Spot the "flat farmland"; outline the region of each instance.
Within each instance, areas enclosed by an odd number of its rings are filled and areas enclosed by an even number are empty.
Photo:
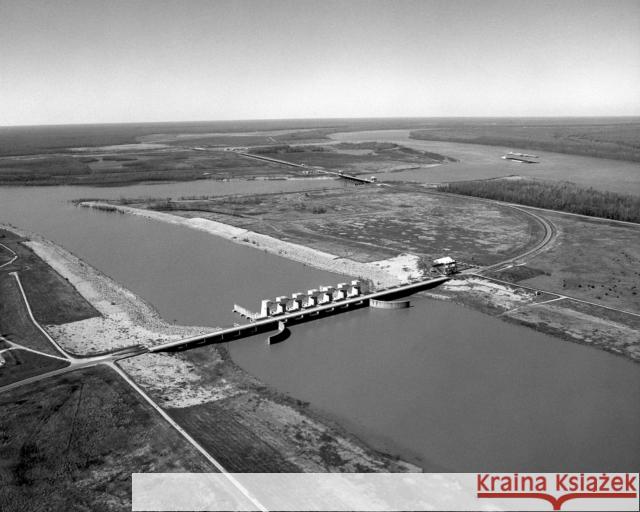
[[[534,152],[539,156],[540,164],[527,164],[501,159],[501,156],[510,151],[532,152],[524,148],[503,146],[488,146],[477,144],[437,141],[417,140],[410,138],[410,130],[373,130],[375,131],[334,133],[330,135],[331,139],[341,142],[360,142],[369,141],[392,142],[418,150],[438,153],[457,159],[455,163],[449,162],[444,165],[389,175],[382,179],[398,181],[400,180],[424,183],[438,183],[479,179],[484,179],[516,175],[553,180],[570,181],[582,186],[627,194],[640,195],[640,163],[540,151]]]
[[[103,366],[73,372],[15,389],[0,395],[0,482],[0,510],[114,510],[131,509],[131,472],[209,472],[215,470],[202,456],[126,384],[113,370]]]

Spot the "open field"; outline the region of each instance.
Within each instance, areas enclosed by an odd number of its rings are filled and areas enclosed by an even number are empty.
[[[380,180],[409,181],[423,183],[445,183],[460,181],[494,178],[516,175],[549,180],[570,181],[582,187],[592,187],[598,190],[627,194],[640,195],[640,164],[636,162],[628,162],[624,161],[548,152],[535,152],[540,157],[538,164],[524,164],[499,158],[509,151],[527,151],[519,146],[486,146],[478,144],[419,140],[410,138],[408,130],[375,130],[377,131],[333,133],[331,139],[342,142],[363,142],[368,141],[391,142],[422,151],[429,151],[455,158],[459,162],[429,168],[403,172],[386,176],[378,176]]]
[[[55,358],[48,357],[28,351],[18,349],[6,350],[0,354],[5,363],[0,366],[0,387],[18,381],[64,367],[69,365],[69,363]]]
[[[81,296],[71,284],[56,272],[40,258],[34,254],[32,250],[23,244],[25,239],[5,230],[0,230],[0,241],[10,248],[18,255],[18,259],[12,264],[0,270],[4,274],[13,271],[19,272],[20,277],[35,318],[42,324],[59,324],[81,320],[97,316],[99,314],[92,305]]]
[[[254,231],[362,262],[370,262],[397,256],[402,253],[411,253],[432,259],[447,254],[470,264],[487,264],[499,261],[521,252],[541,237],[540,226],[525,215],[515,210],[460,198],[431,195],[421,190],[398,191],[374,187],[355,187],[345,190],[323,190],[301,193],[217,197],[204,200],[172,201],[162,209],[181,216],[211,219]],[[147,207],[146,203],[129,205]],[[417,270],[409,269],[416,277]]]
[[[393,458],[371,451],[336,425],[319,416],[307,405],[270,390],[232,363],[224,346],[206,346],[175,354],[146,354],[119,363],[154,399],[227,469],[240,472],[357,471],[406,471],[414,468]]]
[[[0,414],[3,419],[0,426],[0,509],[5,510],[120,510],[131,508],[131,472],[208,472],[216,470],[112,370],[103,366],[91,369],[81,370],[16,389],[0,395]]]
[[[54,355],[61,355],[47,339],[32,323],[25,305],[17,283],[14,277],[6,273],[0,273],[0,297],[2,297],[2,301],[0,301],[0,334],[7,339],[11,341],[29,348]]]
[[[423,140],[458,142],[498,146],[514,146],[520,148],[624,160],[640,162],[640,123],[637,118],[592,120],[590,123],[587,119],[543,120],[515,120],[489,123],[468,120],[411,132],[411,138]]]
[[[552,221],[558,230],[558,237],[549,249],[531,259],[525,267],[517,267],[490,274],[494,277],[541,289],[577,297],[586,300],[630,311],[640,311],[640,227],[598,220],[537,211],[537,213]]]

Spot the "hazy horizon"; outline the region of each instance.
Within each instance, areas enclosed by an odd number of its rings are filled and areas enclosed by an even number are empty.
[[[526,118],[636,117],[640,115],[640,2],[634,0],[612,2],[592,1],[535,2],[496,0],[481,2],[445,1],[332,1],[254,0],[108,2],[101,0],[51,2],[0,0],[0,126],[14,126],[331,119]]]
[[[419,116],[415,117],[403,116],[371,117],[346,117],[286,118],[223,119],[179,120],[135,121],[92,122],[45,124],[24,124],[0,125],[0,128],[59,127],[115,125],[122,125],[203,124],[248,123],[266,123],[297,122],[312,121],[316,122],[325,121],[329,122],[336,121],[404,121],[471,120],[531,120],[535,121],[542,120],[589,120],[593,119],[610,120],[640,120],[640,115],[617,115],[610,116],[606,115],[598,116],[559,116]]]

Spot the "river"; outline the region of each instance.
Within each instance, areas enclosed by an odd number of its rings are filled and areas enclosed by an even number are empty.
[[[411,309],[394,311],[360,310],[293,327],[293,334],[286,342],[267,348],[263,336],[237,341],[229,346],[233,357],[241,366],[276,388],[313,404],[375,447],[405,456],[429,469],[457,471],[636,471],[640,465],[640,372],[637,364],[598,350],[566,342],[448,303],[419,299]],[[324,272],[196,231],[133,216],[106,213],[73,207],[68,201],[75,198],[159,197],[309,189],[319,184],[302,180],[282,182],[200,182],[107,188],[41,187],[0,188],[0,221],[41,234],[68,249],[154,305],[166,320],[191,325],[227,325],[240,320],[230,312],[234,302],[257,309],[260,298],[284,294],[342,280],[338,275]]]

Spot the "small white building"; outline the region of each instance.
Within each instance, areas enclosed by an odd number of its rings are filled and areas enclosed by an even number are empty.
[[[448,256],[446,257],[440,258],[433,261],[433,268],[445,275],[453,274],[457,272],[457,265],[456,260]]]

